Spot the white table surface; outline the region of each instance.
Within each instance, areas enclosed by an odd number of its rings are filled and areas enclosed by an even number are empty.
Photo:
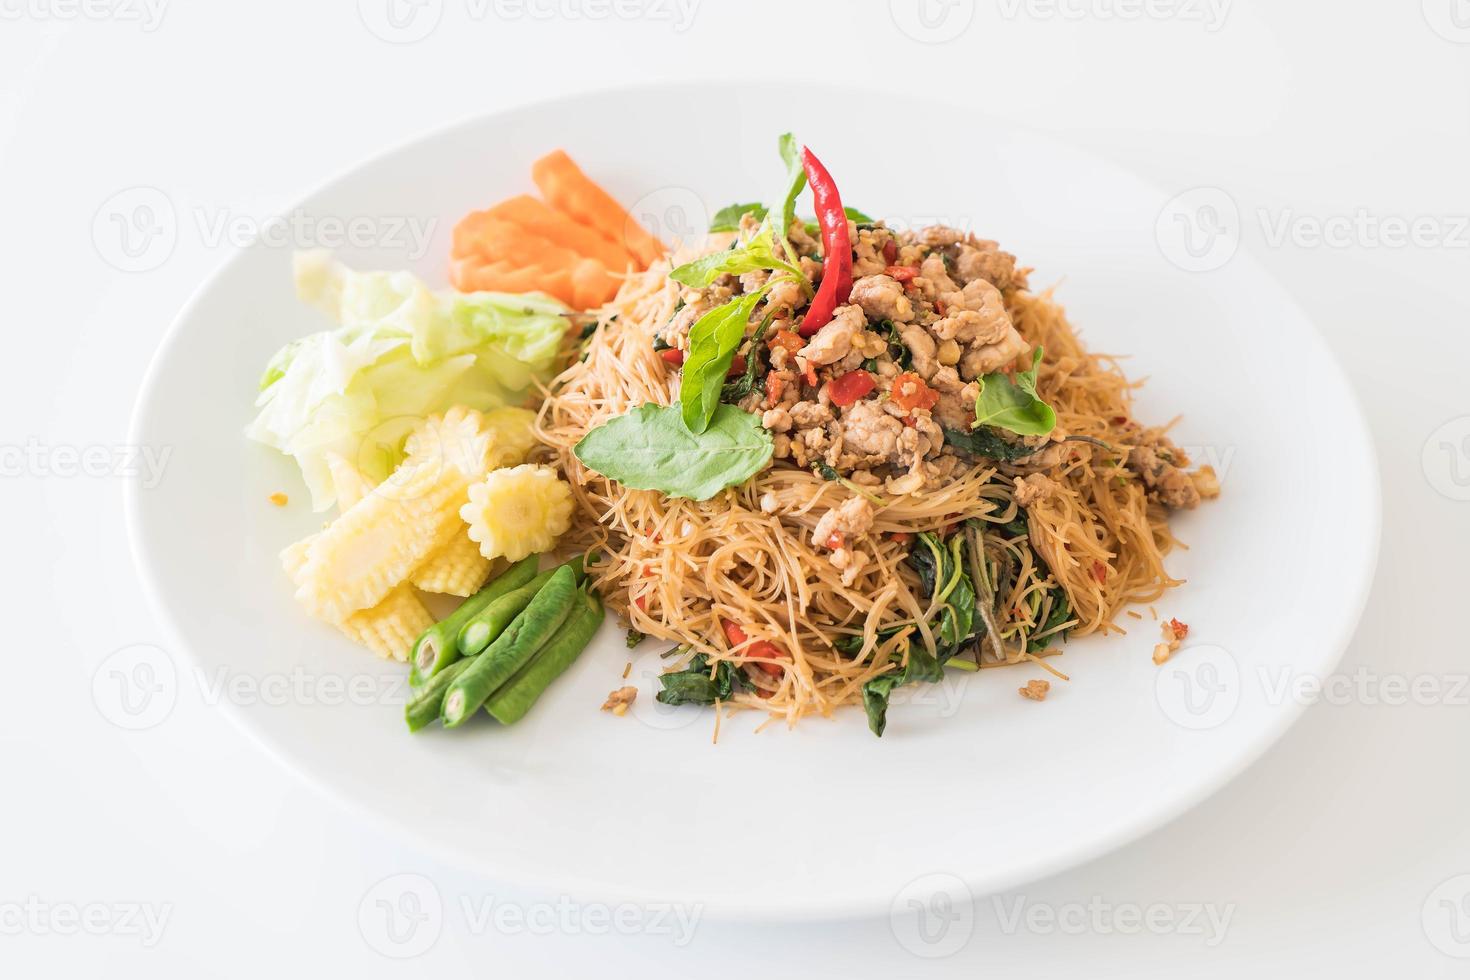
[[[374,919],[404,873],[425,876],[443,903],[407,969],[497,975],[1130,976],[1467,976],[1470,964],[1470,876],[1470,792],[1464,755],[1470,732],[1464,552],[1470,539],[1470,226],[1470,5],[1461,0],[1362,2],[1234,0],[931,0],[922,21],[912,0],[854,2],[599,0],[420,0],[439,25],[416,43],[388,43],[384,24],[385,0],[210,2],[203,0],[0,0],[0,329],[8,348],[0,394],[0,536],[11,677],[0,690],[0,974],[7,976],[386,976],[403,969]],[[690,936],[645,924],[635,935],[570,918],[551,896],[514,893],[430,859],[327,800],[267,757],[186,681],[168,718],[141,732],[117,727],[93,697],[94,673],[119,648],[165,642],[136,585],[123,523],[121,472],[97,449],[85,475],[68,452],[122,445],[142,373],[177,308],[231,250],[211,233],[219,218],[254,224],[366,155],[437,125],[532,98],[636,81],[783,76],[799,84],[834,74],[927,89],[1081,143],[1169,188],[1219,187],[1238,208],[1241,245],[1261,257],[1317,321],[1365,405],[1382,467],[1385,524],[1377,586],[1341,671],[1352,682],[1315,707],[1256,767],[1179,821],[1105,858],[976,906],[950,957],[921,959],[896,938],[887,917],[833,926],[759,927],[700,920]],[[162,192],[180,217],[173,251],[142,253],[143,272],[119,270],[116,193],[139,186]],[[1172,926],[1139,928],[1129,911],[1160,905]],[[1330,418],[1282,419],[1307,439]],[[1396,239],[1417,218],[1417,242]]]

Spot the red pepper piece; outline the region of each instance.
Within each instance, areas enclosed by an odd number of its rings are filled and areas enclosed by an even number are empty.
[[[877,384],[869,372],[862,370],[854,370],[831,380],[828,385],[828,391],[832,403],[842,407],[851,405],[873,391]]]
[[[882,252],[885,262],[890,265],[895,264],[898,254],[898,247],[896,241],[890,238],[883,245]]]
[[[741,653],[746,656],[762,661],[753,665],[769,674],[779,675],[783,670],[777,663],[765,661],[777,661],[785,658],[784,652],[774,644],[768,641],[757,641]],[[746,643],[748,636],[739,625],[730,620],[722,618],[721,623],[728,642],[733,648]]]
[[[727,372],[727,377],[734,377],[744,373],[747,367],[747,362],[745,356],[740,354],[735,354],[730,367]]]
[[[918,267],[910,266],[888,265],[884,273],[901,283],[908,283],[918,276],[920,271]]]
[[[817,220],[821,231],[824,254],[824,267],[820,285],[800,325],[800,334],[810,336],[831,319],[834,310],[849,301],[852,285],[851,267],[852,263],[851,242],[847,219],[838,190],[828,171],[808,148],[802,147],[802,164],[813,192]]]
[[[676,367],[682,366],[685,356],[683,351],[673,348],[669,348],[658,352],[659,357],[671,366]]]

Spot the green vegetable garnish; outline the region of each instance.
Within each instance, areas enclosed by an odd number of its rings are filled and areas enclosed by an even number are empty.
[[[708,311],[693,324],[689,333],[690,348],[682,368],[680,390],[683,421],[692,433],[704,432],[720,402],[721,392],[735,352],[744,340],[745,331],[755,306],[765,295],[766,289],[761,289]]]
[[[980,393],[976,403],[976,421],[973,427],[990,426],[1003,428],[1021,435],[1039,436],[1049,434],[1056,425],[1056,412],[1036,394],[1037,369],[1043,355],[1042,347],[1035,350],[1031,371],[1016,373],[1014,381],[1002,371],[988,374],[979,379]]]
[[[771,223],[767,220],[749,241],[726,250],[711,253],[671,270],[669,278],[684,285],[699,288],[707,287],[722,275],[737,275],[760,270],[770,270],[784,272],[800,279],[804,279],[800,268],[778,257],[775,252],[775,243]]]
[[[684,424],[679,407],[649,404],[636,408],[593,429],[573,448],[576,455],[586,466],[633,489],[658,490],[670,496],[706,500],[727,487],[742,483],[765,467],[775,448],[771,435],[761,426],[759,418],[730,405],[719,404],[703,433],[692,433]]]
[[[694,704],[707,705],[729,700],[734,692],[738,671],[729,661],[720,661],[714,669],[712,678],[707,656],[701,653],[695,655],[683,670],[664,674],[660,676],[661,689],[656,696],[656,700],[667,705]]]
[[[731,204],[719,210],[712,219],[708,231],[713,232],[731,232],[738,231],[741,218],[747,213],[753,213],[757,220],[763,220],[767,213],[767,208],[762,204],[757,202],[744,204]]]
[[[787,171],[784,192],[777,215],[778,219],[774,229],[776,235],[784,245],[794,218],[796,200],[807,183],[807,175],[802,165],[800,149],[792,133],[781,134],[778,143],[779,152]],[[788,255],[792,254],[788,246],[785,251]]]

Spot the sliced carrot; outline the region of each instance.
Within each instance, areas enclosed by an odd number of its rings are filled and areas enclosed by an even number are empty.
[[[545,292],[572,306],[574,299],[569,270],[565,268],[515,267],[508,263],[486,264],[476,257],[457,259],[451,263],[450,279],[453,286],[462,292],[491,291],[518,293],[537,291]]]
[[[575,307],[584,310],[600,306],[612,299],[616,294],[620,284],[619,280],[610,274],[605,266],[599,260],[588,258],[580,261],[571,271],[571,281]]]
[[[532,178],[550,206],[597,230],[601,234],[624,247],[646,266],[664,254],[664,246],[598,185],[587,177],[564,151],[556,150],[536,161],[532,168]]]
[[[595,229],[580,223],[530,195],[519,195],[495,205],[486,214],[518,225],[532,233],[586,257],[597,259],[611,272],[624,272],[630,267],[639,268],[637,259],[614,241],[605,237]]]
[[[458,231],[453,260],[462,266],[456,274],[456,286],[461,282],[502,281],[512,273],[522,270],[535,271],[555,277],[555,288],[541,287],[577,309],[587,309],[602,305],[614,296],[620,284],[597,259],[589,258],[530,233],[519,225],[493,218],[478,217],[469,224],[462,222],[463,232]],[[510,290],[509,286],[480,286],[473,288]]]

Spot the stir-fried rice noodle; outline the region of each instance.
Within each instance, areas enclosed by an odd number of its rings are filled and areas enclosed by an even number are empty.
[[[1061,487],[1023,510],[1013,498],[1014,474],[989,461],[956,470],[954,479],[938,488],[896,497],[880,486],[857,488],[872,499],[877,518],[859,546],[871,557],[849,584],[810,538],[821,515],[852,497],[853,486],[780,461],[741,486],[700,502],[625,488],[582,465],[571,449],[590,429],[643,403],[668,404],[677,391],[652,342],[674,311],[678,295],[666,261],[628,279],[573,365],[554,381],[537,421],[537,436],[554,450],[568,475],[583,519],[574,522],[568,546],[601,554],[590,570],[599,592],[636,630],[719,660],[748,664],[748,642],[732,653],[721,620],[737,622],[751,641],[769,640],[791,656],[791,664],[779,672],[747,671],[759,693],[736,693],[732,703],[764,709],[789,721],[861,700],[863,683],[888,670],[915,641],[932,649],[930,604],[907,557],[915,533],[946,529],[976,518],[986,566],[969,570],[994,590],[1001,643],[987,637],[976,656],[983,667],[1022,662],[1049,634],[1120,631],[1112,620],[1129,603],[1153,601],[1179,582],[1169,577],[1162,560],[1174,545],[1164,511],[1122,467],[1142,431],[1132,420],[1130,384],[1112,357],[1087,352],[1049,292],[1005,291],[1005,302],[1015,326],[1031,345],[1046,348],[1037,391],[1056,410],[1059,429],[1073,437],[1061,462],[1044,472]],[[1057,584],[1066,592],[1071,614],[1058,623],[1052,615]],[[864,638],[860,652],[844,655],[832,645],[845,635]]]

